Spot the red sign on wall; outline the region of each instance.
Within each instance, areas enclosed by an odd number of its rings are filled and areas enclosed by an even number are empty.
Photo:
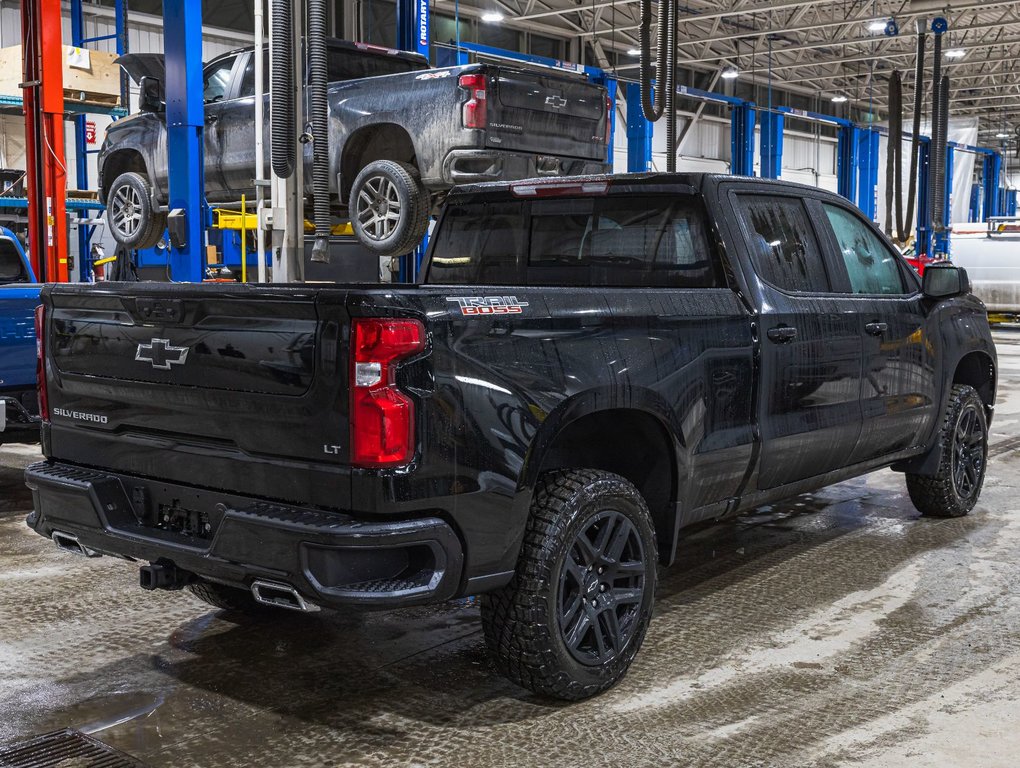
[[[85,126],[85,137],[87,145],[95,145],[97,138],[97,129],[95,121],[86,121]]]

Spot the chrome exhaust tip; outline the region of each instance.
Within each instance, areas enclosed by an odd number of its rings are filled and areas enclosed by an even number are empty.
[[[67,533],[59,531],[53,531],[51,538],[58,548],[73,554],[90,558],[101,557],[101,553],[95,551],[88,548],[81,544],[77,536]]]
[[[257,580],[251,585],[251,592],[257,602],[276,607],[305,612],[311,612],[319,610],[318,606],[310,604],[292,587],[286,584]]]

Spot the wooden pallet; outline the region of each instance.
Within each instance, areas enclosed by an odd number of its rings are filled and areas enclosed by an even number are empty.
[[[101,106],[107,108],[119,106],[121,74],[120,66],[115,63],[116,54],[92,50],[88,51],[88,69],[68,64],[74,50],[71,46],[64,46],[62,77],[65,98],[70,101]],[[22,80],[23,66],[23,54],[21,45],[0,48],[0,96],[23,97],[23,91],[19,86]]]

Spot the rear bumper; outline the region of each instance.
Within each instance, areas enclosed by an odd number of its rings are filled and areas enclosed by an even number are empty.
[[[298,508],[201,489],[112,474],[54,462],[40,462],[26,469],[26,483],[33,492],[34,510],[27,520],[30,527],[47,538],[58,532],[76,537],[83,547],[95,552],[144,561],[170,560],[178,568],[205,579],[247,589],[258,579],[290,585],[309,603],[335,607],[357,605],[380,607],[446,601],[458,591],[463,561],[462,544],[451,526],[437,517],[379,522],[359,521],[345,514]],[[185,506],[209,532],[204,538],[156,527],[153,523],[167,513],[168,504]]]
[[[25,398],[15,393],[7,393],[0,396],[0,443],[25,442],[38,442],[40,438],[40,418],[29,410],[24,404]],[[25,396],[36,397],[35,390],[26,391]]]
[[[462,149],[450,151],[443,164],[443,182],[450,185],[544,177],[571,176],[606,173],[611,171],[608,163],[601,161],[572,159],[553,156],[489,149],[475,150]]]

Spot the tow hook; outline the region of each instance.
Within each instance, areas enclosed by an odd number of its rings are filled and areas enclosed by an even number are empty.
[[[173,562],[165,560],[159,560],[140,568],[140,586],[147,590],[180,590],[192,581],[192,573],[178,568]]]

